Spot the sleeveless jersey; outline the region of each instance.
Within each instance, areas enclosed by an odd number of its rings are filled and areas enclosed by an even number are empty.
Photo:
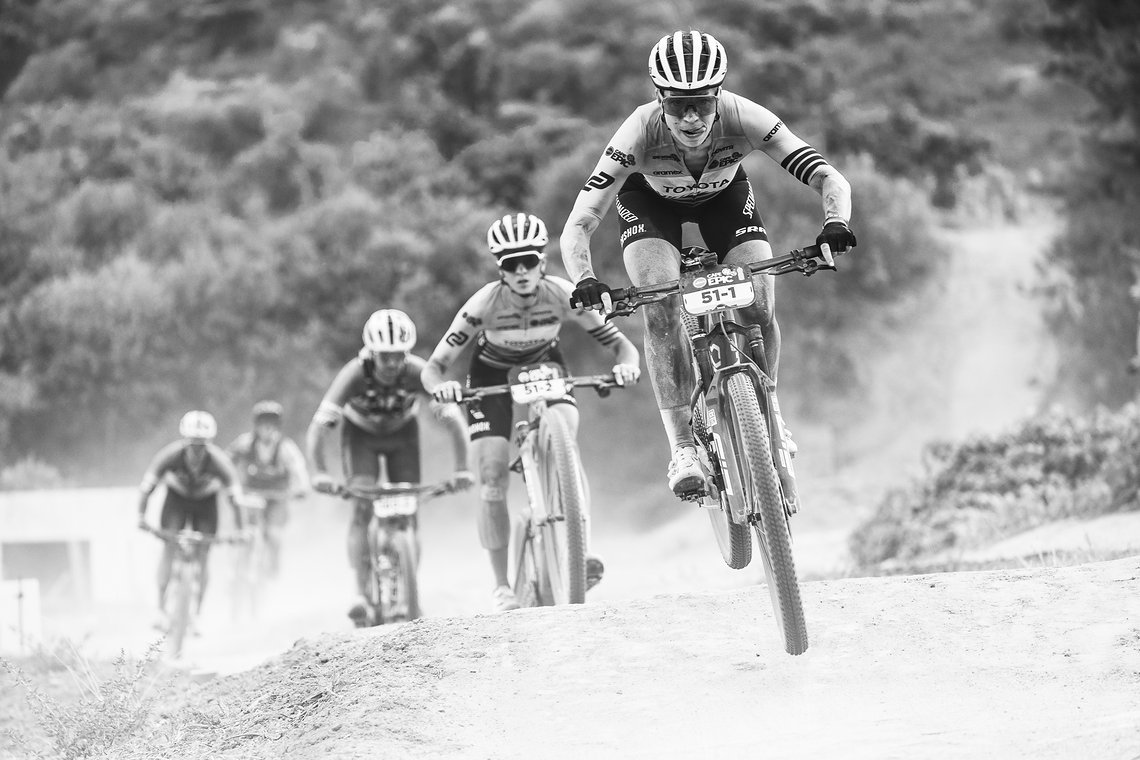
[[[380,435],[392,433],[403,428],[416,418],[421,397],[427,395],[419,379],[425,360],[410,354],[395,380],[390,383],[382,383],[371,373],[366,374],[366,364],[371,364],[368,354],[363,349],[360,355],[346,364],[337,375],[321,402],[314,419],[319,424],[330,426],[337,424],[342,417],[363,430]]]
[[[235,483],[238,475],[225,452],[213,443],[207,443],[205,455],[195,467],[187,459],[186,451],[188,444],[181,440],[169,444],[159,451],[143,478],[143,489],[149,492],[160,481],[165,483],[169,489],[186,498],[196,500],[201,499]]]

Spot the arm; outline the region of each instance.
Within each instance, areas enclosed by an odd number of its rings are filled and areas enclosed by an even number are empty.
[[[796,135],[771,111],[747,99],[738,97],[736,101],[745,133],[751,144],[779,163],[788,172],[821,195],[825,224],[836,222],[848,225],[851,215],[851,189],[847,180],[812,147]]]
[[[235,527],[241,531],[247,523],[245,511],[245,498],[244,493],[237,469],[228,455],[220,447],[210,444],[207,449],[219,478],[226,487],[227,495],[234,515]]]
[[[290,490],[295,496],[300,496],[306,493],[310,487],[310,483],[304,455],[303,455],[299,446],[290,438],[282,438],[280,454],[286,469],[289,474]]]
[[[635,345],[611,322],[607,322],[597,311],[591,310],[572,311],[572,316],[597,342],[611,351],[616,359],[613,371],[619,384],[635,383],[640,375],[640,355]]]
[[[632,114],[617,131],[577,197],[560,237],[560,246],[564,266],[572,283],[578,283],[587,278],[595,278],[590,247],[591,237],[613,203],[621,186],[634,169],[641,154],[643,140],[640,134],[640,121]],[[617,155],[624,156],[626,160],[620,162],[605,154],[614,154],[617,147]]]
[[[332,486],[332,481],[328,474],[325,457],[325,442],[332,430],[340,424],[343,416],[342,408],[351,396],[352,389],[355,383],[363,381],[363,370],[360,362],[354,358],[345,364],[337,374],[322,400],[307,429],[305,441],[305,451],[308,462],[312,469],[312,486],[315,491],[329,492]]]
[[[483,328],[484,307],[497,283],[489,283],[472,295],[456,315],[451,324],[424,364],[420,377],[424,390],[441,402],[458,401],[458,393],[461,387],[457,381],[448,381],[446,377],[448,370],[464,349],[478,334]]]
[[[138,506],[138,518],[139,526],[144,527],[146,512],[150,496],[156,488],[168,466],[173,452],[178,449],[178,443],[172,443],[162,448],[154,457],[144,473],[140,486]]]

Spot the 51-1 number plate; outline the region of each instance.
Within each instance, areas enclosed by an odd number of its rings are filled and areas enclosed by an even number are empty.
[[[711,273],[700,272],[690,277],[686,277],[682,285],[682,295],[683,305],[688,314],[701,315],[721,310],[750,306],[755,300],[755,290],[751,278],[742,268],[726,266],[719,270]]]

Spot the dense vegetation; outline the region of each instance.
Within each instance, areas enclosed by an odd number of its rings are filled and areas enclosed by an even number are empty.
[[[868,413],[854,368],[874,357],[852,355],[846,337],[870,329],[864,315],[905,305],[938,269],[937,211],[954,207],[970,178],[1008,167],[1024,173],[1034,150],[1065,132],[1047,117],[1074,107],[1032,73],[1044,60],[1041,44],[1024,30],[1029,0],[992,9],[981,0],[891,2],[862,7],[831,0],[697,0],[681,4],[484,0],[456,5],[438,0],[310,3],[251,0],[0,0],[0,455],[34,476],[45,462],[80,483],[131,480],[187,407],[211,408],[234,434],[253,399],[272,394],[287,403],[299,432],[336,366],[356,351],[363,318],[380,305],[406,308],[420,324],[422,353],[428,351],[463,298],[492,275],[481,241],[490,219],[523,206],[543,216],[556,235],[578,188],[617,122],[650,95],[644,69],[647,50],[662,33],[689,25],[715,32],[731,53],[730,88],[764,102],[841,167],[855,185],[860,259],[837,276],[786,284],[779,306],[786,337],[804,347],[785,363],[785,406],[853,420]],[[816,196],[765,160],[749,162],[776,249],[809,241],[819,226]],[[634,420],[655,419],[648,383],[596,423],[601,439],[618,439]],[[614,282],[623,280],[612,214],[596,237],[601,273]],[[578,336],[567,336],[569,351],[603,362]],[[824,389],[833,400],[826,409],[803,402]],[[650,445],[638,451],[660,469],[660,451]],[[1024,118],[1028,106],[1043,115],[1031,123]],[[640,322],[624,325],[637,339]]]
[[[1103,409],[1091,416],[1054,410],[1001,435],[978,436],[963,442],[936,442],[926,448],[926,474],[911,485],[891,492],[884,498],[875,515],[854,532],[850,540],[851,554],[859,566],[872,566],[888,560],[904,563],[947,551],[974,548],[1025,529],[1067,517],[1089,517],[1123,508],[1136,509],[1140,484],[1140,406],[1130,403],[1117,413]]]

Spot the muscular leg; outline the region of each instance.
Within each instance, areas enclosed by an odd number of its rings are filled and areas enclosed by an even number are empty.
[[[200,614],[209,579],[208,563],[209,545],[203,544],[197,548],[200,571],[199,593],[196,602],[196,614]]]
[[[643,309],[646,327],[645,340],[646,363],[671,449],[693,444],[689,407],[694,380],[674,296],[663,301],[646,305]],[[625,266],[633,284],[639,286],[667,281],[679,277],[680,267],[680,255],[678,250],[666,241],[658,239],[644,239],[629,244],[624,251]]]
[[[497,586],[509,586],[508,572],[510,520],[507,502],[507,493],[509,470],[509,442],[507,438],[496,436],[489,436],[471,440],[471,450],[479,473],[481,502],[478,527],[480,540],[484,548],[488,550]]]
[[[164,541],[157,574],[158,590],[158,601],[160,610],[165,610],[165,603],[167,590],[171,576],[175,549],[174,545],[168,541]]]
[[[777,378],[781,341],[778,324],[775,318],[774,293],[774,275],[758,274],[753,279],[757,293],[757,302],[752,306],[741,310],[742,317],[747,323],[759,325],[764,339],[765,353],[770,374],[773,380]],[[729,251],[725,258],[725,263],[738,266],[743,266],[773,257],[768,241],[754,240],[742,243]]]

